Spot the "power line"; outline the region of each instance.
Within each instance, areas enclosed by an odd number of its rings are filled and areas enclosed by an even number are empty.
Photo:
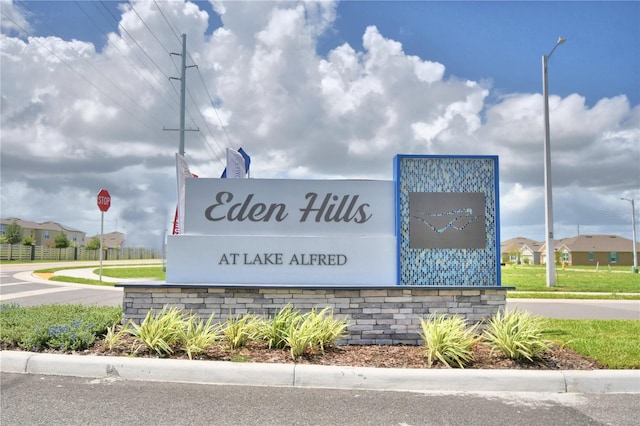
[[[218,147],[224,152],[225,148],[218,140],[215,136],[202,112],[189,89],[186,90],[201,119],[209,134]],[[154,4],[155,4],[166,23],[178,40],[181,38],[174,28],[175,26],[166,15],[156,0],[154,0]],[[224,165],[224,163],[206,138],[200,133],[202,139],[205,147],[209,149],[216,159]],[[222,128],[227,136],[227,139],[230,143],[230,138],[229,138],[223,123],[219,116],[217,111],[214,105],[214,110]],[[197,70],[206,92],[209,93],[203,78],[198,67],[196,66]],[[188,116],[195,125],[195,121],[189,109],[186,109]],[[189,54],[192,63],[195,63],[193,57]],[[209,94],[209,99],[211,98]]]
[[[228,134],[225,126],[218,113],[218,111],[216,107],[215,106],[215,102],[213,101],[200,70],[198,69],[198,74],[202,83],[206,93],[211,106],[213,108],[217,118],[224,133],[230,146],[234,149],[234,146]]]
[[[115,43],[110,45],[113,48],[117,51],[120,55],[131,67],[138,75],[143,80],[148,84],[148,86],[158,94],[173,111],[178,111],[174,100],[168,101],[165,95],[169,91],[164,90],[165,94],[161,93],[157,86],[148,80],[146,76],[142,72],[139,67],[126,56]],[[84,14],[93,24],[97,28],[101,30],[99,31],[105,32],[104,30],[100,29],[97,22],[93,18],[81,5],[78,1],[74,0],[74,2]],[[154,77],[155,81],[159,83],[159,87],[165,87],[153,72],[150,76]],[[99,9],[97,10],[101,12],[103,12]]]
[[[85,56],[80,53],[73,45],[60,37],[55,30],[48,25],[44,20],[43,23],[50,31],[64,42],[71,50],[75,52],[78,57],[90,67],[105,80],[118,90],[135,105],[137,102],[133,97],[124,91],[121,87],[116,84],[98,68],[91,62],[87,60]],[[33,12],[33,10],[26,6],[29,10]]]
[[[165,15],[162,9],[156,0],[154,0],[154,3],[167,24],[175,36],[178,41],[180,41],[180,36],[178,31],[177,33],[168,19]]]
[[[115,24],[116,30],[120,30],[128,37],[120,37],[130,50],[130,54],[135,55],[140,63],[144,63],[136,51],[140,50],[159,72],[169,80],[171,79],[140,44],[107,6],[104,1],[100,0],[100,8],[96,2],[92,2],[98,11],[105,17],[107,21],[112,20]],[[216,137],[201,109],[198,105],[191,91],[187,89],[191,103],[196,107],[197,113],[204,124],[209,136],[205,137],[202,133],[200,134],[205,148],[221,163],[225,165],[216,151],[220,150],[224,153],[225,147]],[[157,87],[167,87],[162,84],[154,72],[149,73],[160,84],[156,85],[150,82],[138,66],[134,63],[118,47],[116,43],[109,44],[118,52],[145,83],[151,87],[175,113],[175,98],[171,97],[172,101],[168,101]],[[233,147],[230,137],[217,109],[202,74],[198,68],[198,75],[206,93],[209,105],[213,108],[217,119],[229,145]],[[133,104],[138,105],[139,102],[126,92],[117,84],[108,77],[92,63],[85,58],[69,43],[65,41],[82,59],[109,83],[123,94]],[[170,54],[168,50],[131,3],[130,8],[164,51]],[[171,21],[158,2],[153,0],[165,23],[177,38],[176,27]],[[86,77],[82,76],[85,80],[127,112],[132,112]],[[85,16],[99,29],[99,25],[78,2],[73,0]],[[189,107],[185,108],[192,123],[197,123]],[[127,38],[139,48],[133,49]],[[56,31],[47,25],[47,26],[55,35]],[[175,93],[176,91],[175,85],[170,85]],[[211,143],[212,139],[218,149],[216,149]],[[72,67],[69,63],[63,61],[67,66]],[[193,57],[189,54],[189,58],[193,62]],[[176,64],[172,61],[173,65],[177,68]],[[48,49],[55,56],[54,52]]]
[[[154,131],[158,130],[152,128],[149,124],[145,122],[143,118],[139,116],[134,112],[130,110],[123,105],[77,70],[72,66],[63,58],[58,55],[44,43],[42,42],[36,37],[32,35],[31,40],[36,42],[54,56],[62,63],[66,65],[70,69],[81,78],[96,89],[96,90],[109,99],[123,110],[130,114],[139,118],[141,122]],[[32,34],[27,30],[0,9],[0,13],[7,19],[10,21],[25,34]]]
[[[131,39],[142,52],[160,72],[169,80],[169,77],[147,52],[127,30],[123,25],[118,22],[118,20],[107,7],[104,3],[104,1],[100,0],[101,4],[105,9],[113,18],[118,23],[118,27],[122,29]]]
[[[133,3],[129,3],[129,6],[147,29],[155,39],[158,43],[165,51],[168,54],[170,54],[169,50],[165,47],[156,35],[147,24],[142,17],[141,17],[133,6]]]

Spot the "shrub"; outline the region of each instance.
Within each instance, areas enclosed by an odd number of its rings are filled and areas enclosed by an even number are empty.
[[[195,355],[205,352],[207,348],[220,339],[222,332],[220,325],[213,325],[213,320],[214,316],[212,313],[206,322],[200,319],[194,314],[185,319],[183,333],[181,337],[181,347],[185,350],[190,360]]]
[[[300,320],[292,322],[287,330],[285,337],[286,344],[290,349],[291,355],[293,359],[301,356],[308,352],[312,352],[318,348],[324,353],[325,347],[335,344],[336,340],[344,336],[345,330],[347,326],[347,322],[343,320],[334,320],[332,310],[327,306],[322,311],[318,312],[314,309],[302,316]]]
[[[81,320],[73,320],[70,324],[46,326],[38,326],[28,338],[21,345],[35,349],[49,348],[63,350],[84,350],[94,343],[96,336],[92,330],[93,324],[89,323],[85,323]]]
[[[421,319],[422,336],[427,353],[427,362],[429,366],[433,365],[434,361],[438,360],[448,367],[450,367],[454,364],[461,368],[473,360],[473,347],[480,338],[476,335],[477,325],[469,328],[461,317],[457,316],[448,317],[444,315],[431,314],[426,321]]]
[[[487,345],[493,349],[501,352],[507,357],[511,359],[518,360],[525,358],[530,361],[539,356],[540,352],[549,348],[550,343],[543,338],[543,333],[544,329],[541,317],[531,316],[529,312],[515,309],[513,310],[498,311],[494,317],[490,320],[484,330],[483,336]]]
[[[318,313],[317,314],[314,308],[308,315],[308,319],[317,330],[316,338],[314,343],[318,346],[323,353],[326,346],[335,345],[336,341],[346,335],[346,328],[348,324],[345,320],[334,319],[332,311],[328,306]]]
[[[139,342],[150,350],[155,352],[159,355],[173,353],[175,347],[179,344],[184,328],[184,315],[178,308],[172,307],[168,309],[165,307],[155,316],[152,309],[150,310],[143,321],[140,325],[130,322],[127,331]]]
[[[224,325],[223,333],[229,345],[233,349],[237,349],[246,345],[247,342],[256,335],[257,325],[256,316],[251,314],[246,314],[240,318],[240,316],[234,317],[229,315]]]
[[[22,307],[16,304],[7,305],[0,305],[0,340],[7,343],[13,344],[28,350],[40,351],[48,348],[64,350],[84,350],[93,344],[97,336],[105,333],[107,329],[120,321],[122,314],[121,309],[117,307],[88,307],[80,305],[43,305],[32,307]]]
[[[287,346],[286,336],[290,328],[295,326],[303,319],[299,310],[289,304],[279,310],[273,318],[260,321],[257,323],[255,336],[257,339],[265,341],[270,349],[283,349]]]
[[[104,336],[103,341],[104,345],[110,350],[112,350],[120,343],[121,339],[124,334],[128,334],[128,330],[129,322],[125,327],[121,327],[118,331],[115,330],[119,327],[115,324],[110,327],[108,327]]]
[[[287,330],[285,338],[286,344],[289,347],[292,358],[295,359],[305,354],[307,351],[312,349],[314,343],[317,339],[318,330],[312,321],[309,321],[305,318],[297,324],[291,324],[288,330]]]

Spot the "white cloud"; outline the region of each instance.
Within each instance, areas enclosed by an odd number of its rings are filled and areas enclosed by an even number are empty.
[[[207,37],[207,14],[192,3],[157,2],[179,32],[186,31],[190,65],[197,63],[198,69],[187,69],[188,99],[187,126],[201,129],[186,135],[186,153],[191,169],[203,177],[218,177],[222,171],[225,146],[243,147],[252,157],[252,178],[363,178],[392,179],[392,159],[395,154],[488,154],[500,156],[503,236],[521,235],[542,239],[542,94],[513,93],[487,104],[491,88],[486,82],[467,81],[464,76],[445,78],[445,64],[405,53],[402,44],[370,25],[362,34],[363,50],[348,44],[335,45],[324,58],[317,54],[318,38],[331,30],[336,16],[336,2],[213,2],[224,25]],[[178,127],[178,83],[166,77],[178,76],[179,58],[166,52],[179,52],[181,40],[169,28],[154,2],[137,2],[124,6],[120,29],[109,33],[107,45],[98,53],[91,43],[50,37],[21,38],[2,27],[2,216],[16,216],[33,220],[55,220],[90,233],[97,233],[95,195],[100,188],[109,188],[114,201],[107,219],[127,234],[130,245],[158,245],[175,207],[175,153],[179,134],[161,129]],[[625,96],[601,100],[589,108],[579,93],[562,98],[551,95],[554,195],[559,232],[572,232],[578,219],[595,230],[617,229],[625,221],[621,217],[605,218],[602,213],[621,196],[640,198],[640,106],[631,106]]]
[[[0,20],[0,28],[3,34],[17,35],[22,37],[32,31],[32,27],[24,13],[18,6],[14,4],[13,0],[4,0],[0,2],[0,9],[5,18]]]

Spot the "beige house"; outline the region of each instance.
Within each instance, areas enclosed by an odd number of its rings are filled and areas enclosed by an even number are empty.
[[[36,245],[53,247],[55,245],[54,241],[57,235],[64,233],[73,246],[82,246],[85,238],[85,233],[79,230],[71,228],[55,222],[49,221],[40,223],[16,218],[2,218],[0,221],[0,234],[4,233],[7,226],[14,222],[22,228],[22,237],[30,235],[34,240]]]
[[[116,248],[120,249],[123,248],[126,237],[123,233],[115,231],[116,232],[107,233],[103,235],[103,247],[107,249],[112,249]],[[94,238],[99,237],[99,233],[98,235],[90,236],[91,237],[86,237],[83,243],[84,247]]]
[[[537,241],[523,237],[515,237],[501,243],[501,258],[503,263],[513,262],[520,264],[540,264],[540,247],[542,246],[542,242]]]
[[[602,265],[608,265],[633,266],[633,244],[632,240],[622,237],[614,235],[580,235],[554,241],[555,245],[555,249],[558,254],[557,258],[559,262],[566,262],[567,265],[587,265],[591,266]],[[539,251],[541,255],[541,263],[546,264],[546,255],[545,257],[546,244],[542,244]],[[636,243],[636,251],[640,254],[640,244]]]

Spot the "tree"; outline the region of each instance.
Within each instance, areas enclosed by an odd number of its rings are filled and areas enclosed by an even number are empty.
[[[35,240],[33,236],[31,235],[25,235],[22,240],[22,245],[27,246],[35,245]]]
[[[6,227],[4,233],[4,237],[5,241],[9,244],[9,257],[10,262],[12,259],[12,245],[20,242],[22,238],[22,228],[17,224],[15,220]]]
[[[56,235],[54,239],[54,241],[55,247],[60,249],[69,247],[70,243],[65,233],[63,232],[61,233]]]
[[[98,250],[100,247],[100,238],[97,236],[95,236],[87,243],[86,248],[89,250]]]
[[[15,244],[19,243],[22,239],[22,228],[17,224],[15,220],[11,224],[6,227],[4,232],[5,238],[8,244]]]
[[[54,241],[55,247],[59,249],[58,252],[58,260],[60,260],[61,249],[63,249],[69,247],[70,243],[70,242],[67,238],[65,233],[61,231],[61,233],[55,236]]]

